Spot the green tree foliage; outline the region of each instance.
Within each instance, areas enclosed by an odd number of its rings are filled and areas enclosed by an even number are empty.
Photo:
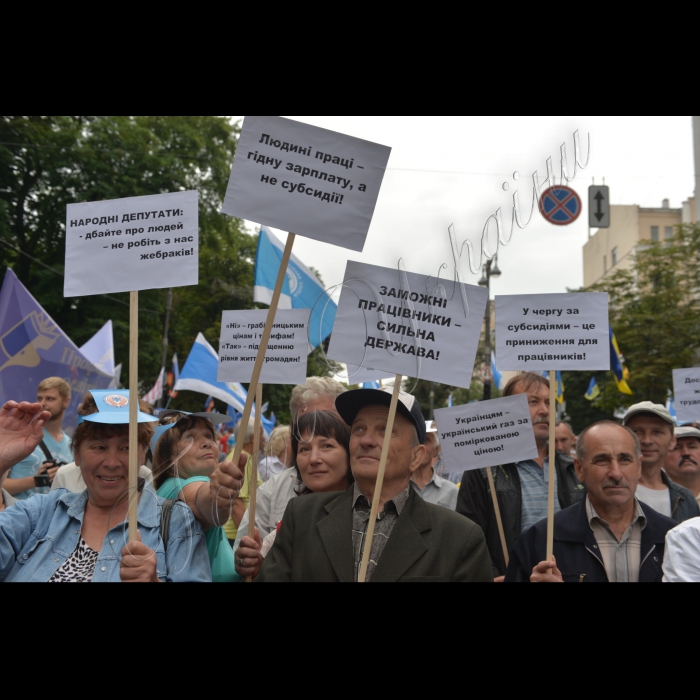
[[[123,380],[128,376],[129,294],[104,295],[71,299],[63,299],[66,204],[74,202],[94,201],[188,190],[199,191],[200,255],[200,284],[195,287],[179,287],[175,278],[167,363],[176,351],[182,367],[197,334],[201,332],[214,347],[218,347],[222,311],[255,308],[252,299],[256,237],[245,233],[242,222],[220,213],[240,129],[221,116],[62,116],[0,116],[0,266],[11,268],[73,341],[83,345],[108,319],[113,319],[116,361],[124,363]],[[139,337],[139,371],[141,391],[151,389],[161,365],[166,289],[140,292]],[[265,396],[280,419],[288,420],[289,387],[267,387]],[[172,405],[183,410],[201,410],[205,398],[191,392],[181,392]],[[329,374],[326,366],[312,358],[309,367],[310,374]]]
[[[672,372],[674,368],[693,367],[698,361],[698,350],[700,343],[700,321],[698,315],[700,284],[700,225],[678,225],[673,240],[662,243],[645,242],[638,249],[632,269],[618,271],[611,277],[585,291],[607,291],[610,295],[610,321],[630,372],[628,383],[635,395],[627,396],[618,391],[611,372],[597,375],[602,396],[594,402],[594,407],[610,415],[618,408],[627,407],[639,401],[649,400],[663,404],[673,389]],[[587,374],[586,384],[591,380]]]

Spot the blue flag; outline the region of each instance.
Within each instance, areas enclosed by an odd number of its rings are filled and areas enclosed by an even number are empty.
[[[55,323],[18,279],[12,270],[8,267],[0,295],[0,400],[35,401],[38,384],[44,379],[53,376],[63,378],[71,387],[71,402],[66,412],[63,426],[70,431],[77,425],[77,409],[88,389],[108,389],[114,375],[102,371],[89,360]]]
[[[261,416],[261,420],[263,428],[268,438],[270,437],[274,429],[277,422],[276,416],[273,412],[268,420],[265,416]]]
[[[188,390],[200,393],[220,400],[242,412],[244,409],[246,397],[241,395],[240,390],[244,391],[240,384],[217,382],[218,366],[218,355],[200,332],[197,337],[173,390],[178,391]],[[255,415],[253,410],[251,416]]]
[[[280,301],[279,309],[312,309],[309,325],[309,343],[315,350],[332,332],[337,306],[325,291],[315,274],[308,269],[293,253],[289,263]],[[254,302],[270,304],[285,247],[268,228],[263,226],[260,231],[257,251],[255,273]]]
[[[502,382],[503,384],[503,378],[501,373],[497,370],[496,363],[496,357],[494,352],[492,350],[491,357],[491,365],[493,380],[495,385],[499,390],[499,391],[503,389]]]

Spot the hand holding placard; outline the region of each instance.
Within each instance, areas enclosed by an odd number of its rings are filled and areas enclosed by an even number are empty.
[[[490,467],[537,458],[538,454],[526,395],[520,394],[511,397],[437,410],[435,415],[443,456],[449,472],[462,472],[482,468],[486,469],[506,566],[509,558],[493,476]]]
[[[104,201],[68,204],[66,218],[66,267],[64,296],[69,297],[122,292],[130,292],[130,307],[129,384],[131,392],[129,435],[129,543],[137,540],[138,478],[137,420],[138,402],[138,291],[145,289],[170,288],[176,279],[179,286],[198,285],[198,192],[190,191]]]
[[[550,391],[550,418],[547,559],[551,560],[553,548],[554,492],[556,458],[555,443],[556,401],[556,370],[610,370],[608,295],[604,293],[582,293],[578,294],[561,294],[496,296],[496,342],[498,367],[502,370],[533,372],[549,371]]]

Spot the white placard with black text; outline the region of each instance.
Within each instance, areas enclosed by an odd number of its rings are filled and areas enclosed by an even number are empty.
[[[71,297],[198,285],[198,191],[181,192],[67,205],[66,234],[66,255],[64,297]]]
[[[514,396],[455,407],[436,410],[435,416],[443,456],[447,472],[460,472],[538,458],[538,453],[526,394],[519,394]]]
[[[674,401],[677,419],[681,423],[686,423],[700,421],[700,367],[696,368],[690,368],[673,370],[674,392]]]
[[[277,116],[247,116],[244,121],[222,210],[226,214],[276,228],[359,252],[363,249],[391,151],[389,147]]]
[[[487,301],[487,291],[480,287],[465,285],[434,285],[434,278],[398,270],[349,261],[347,267],[328,354],[329,358],[357,366],[374,368],[380,373],[387,372],[467,388],[470,384]]]
[[[496,362],[500,371],[586,370],[610,370],[608,297],[606,293],[496,296]]]
[[[361,385],[365,383],[394,380],[394,376],[388,376],[387,372],[378,371],[371,368],[359,367],[352,365],[347,365],[348,379],[348,385]]]
[[[305,309],[278,310],[275,319],[259,381],[264,384],[305,384],[309,349],[308,336],[308,329],[310,310]],[[218,382],[229,382],[250,383],[261,338],[263,334],[268,315],[268,310],[255,310],[251,311],[224,311],[220,339]]]

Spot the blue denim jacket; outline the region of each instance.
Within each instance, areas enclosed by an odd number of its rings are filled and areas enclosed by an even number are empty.
[[[47,495],[36,495],[0,513],[0,581],[13,582],[47,582],[73,552],[79,542],[88,492],[72,493],[63,489],[59,489]],[[158,498],[152,488],[146,486],[139,502],[138,521],[142,542],[156,552],[158,578],[166,582],[211,582],[211,574],[206,544],[201,528],[186,505],[178,502],[172,514],[167,554],[160,536],[160,516],[163,499]],[[93,582],[120,582],[121,550],[128,541],[128,522],[119,522],[107,533],[96,565]]]

